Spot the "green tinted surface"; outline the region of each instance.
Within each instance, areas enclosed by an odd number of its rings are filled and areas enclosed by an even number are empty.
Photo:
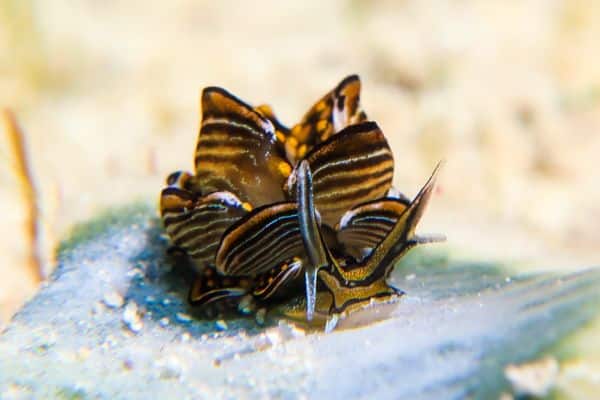
[[[507,364],[525,362],[551,353],[564,364],[591,349],[597,353],[596,324],[580,330],[599,313],[600,269],[590,269],[567,275],[550,274],[520,275],[501,265],[458,261],[434,247],[413,251],[394,272],[391,282],[408,293],[390,308],[390,315],[382,321],[353,329],[338,329],[329,334],[304,332],[276,318],[266,327],[257,326],[251,318],[236,318],[218,321],[197,320],[185,300],[187,285],[164,257],[167,243],[153,208],[140,204],[107,213],[75,230],[72,237],[61,248],[57,269],[47,285],[19,312],[0,337],[0,398],[15,396],[42,398],[291,398],[410,398],[414,399],[495,398],[511,389],[502,372]],[[127,304],[136,303],[140,320],[133,330],[124,310]],[[559,384],[552,396],[576,396],[569,384]],[[124,298],[123,307],[110,300],[116,293]],[[587,391],[593,394],[593,383]]]

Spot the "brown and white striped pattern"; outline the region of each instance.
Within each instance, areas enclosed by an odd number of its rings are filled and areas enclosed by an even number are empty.
[[[400,216],[393,227],[379,244],[373,249],[365,263],[365,271],[370,271],[370,275],[374,277],[381,274],[386,277],[393,268],[398,260],[407,250],[416,245],[422,243],[431,243],[445,240],[444,236],[430,236],[420,237],[415,234],[416,227],[420,220],[430,200],[434,190],[438,174],[443,163],[439,163],[426,183]]]
[[[218,249],[216,260],[216,266],[220,272],[229,275],[254,277],[264,273],[296,256],[303,257],[304,249],[298,221],[298,212],[296,203],[289,202],[267,206],[257,209],[239,221],[226,232]]]
[[[214,264],[216,252],[222,236],[227,229],[248,212],[248,206],[243,204],[236,196],[228,192],[215,192],[203,197],[196,199],[192,193],[172,186],[163,190],[161,196],[161,214],[166,231],[174,244],[185,251],[188,256],[193,260],[197,271],[201,271],[206,265]]]
[[[406,209],[409,203],[398,199],[390,198],[385,198],[360,205],[345,213],[340,222],[337,235],[339,242],[343,244],[348,252],[358,259],[362,258],[366,251],[369,251],[378,245],[387,235],[392,229],[402,214]]]
[[[375,122],[365,122],[360,124],[352,125],[344,129],[333,137],[317,146],[305,157],[312,171],[315,206],[325,224],[334,226],[345,212],[358,204],[365,203],[383,197],[391,187],[394,169],[392,152],[383,134]],[[289,195],[295,193],[297,169],[288,178],[286,186]]]
[[[323,269],[318,273],[322,283],[331,294],[333,298],[329,313],[341,313],[348,312],[371,302],[375,299],[383,301],[402,294],[401,290],[395,289],[388,285],[387,279],[400,257],[413,247],[419,244],[443,240],[443,238],[435,236],[422,237],[415,235],[415,229],[432,195],[439,167],[438,165],[430,178],[417,195],[400,214],[392,228],[364,260],[335,269]]]
[[[196,176],[204,193],[226,190],[236,194],[242,200],[258,205],[284,200],[282,185],[291,171],[291,167],[278,149],[273,125],[269,119],[223,89],[214,87],[204,89],[202,96],[202,121],[195,154]]]
[[[328,139],[333,135],[349,125],[361,122],[366,120],[366,115],[360,108],[360,96],[361,84],[358,75],[351,75],[342,80],[333,90],[324,96],[310,108],[301,121],[292,128],[286,139],[285,148],[288,159],[294,165],[301,159],[316,145]]]
[[[204,90],[202,96],[202,121],[195,154],[195,175],[180,171],[170,175],[161,196],[161,213],[167,233],[175,244],[195,261],[195,279],[189,295],[192,304],[235,305],[245,312],[255,307],[254,300],[270,302],[289,299],[301,293],[303,274],[306,300],[306,319],[311,320],[317,303],[317,278],[321,289],[325,289],[330,313],[344,313],[376,299],[385,300],[402,293],[387,285],[387,277],[399,258],[416,244],[440,240],[433,236],[422,237],[415,234],[415,228],[432,194],[438,168],[412,202],[391,190],[394,170],[392,153],[382,132],[374,122],[365,122],[366,116],[360,109],[360,79],[353,75],[345,79],[311,108],[300,123],[289,129],[279,122],[269,106],[252,107],[221,88],[211,87]],[[261,206],[252,211],[250,204]]]

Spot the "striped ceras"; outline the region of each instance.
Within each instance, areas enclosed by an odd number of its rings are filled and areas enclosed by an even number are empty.
[[[394,165],[392,152],[382,132],[375,122],[370,122],[360,106],[360,79],[353,74],[314,104],[299,123],[289,129],[277,120],[269,106],[251,107],[220,87],[204,88],[201,101],[202,119],[195,155],[195,173],[175,172],[167,178],[167,187],[161,192],[160,209],[166,230],[174,245],[185,253],[192,262],[195,277],[189,295],[191,304],[203,305],[225,299],[235,299],[245,311],[257,305],[282,301],[306,293],[306,319],[312,319],[318,295],[328,296],[327,314],[341,314],[374,300],[396,297],[403,292],[388,285],[387,279],[398,259],[415,245],[439,239],[415,235],[415,228],[431,196],[438,168],[412,202],[392,188]]]

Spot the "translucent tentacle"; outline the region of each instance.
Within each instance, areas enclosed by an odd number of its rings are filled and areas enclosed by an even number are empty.
[[[309,259],[309,263],[305,268],[305,275],[307,306],[306,314],[308,320],[312,320],[314,313],[316,299],[317,279],[317,273],[319,268],[326,267],[329,263],[327,251],[320,234],[317,218],[314,206],[314,200],[312,184],[312,175],[307,161],[302,161],[298,171],[298,182],[297,191],[298,213],[301,233],[305,248]]]

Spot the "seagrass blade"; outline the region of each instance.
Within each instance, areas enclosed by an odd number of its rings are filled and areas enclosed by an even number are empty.
[[[330,226],[334,226],[346,211],[359,204],[368,202],[383,197],[391,189],[394,167],[393,156],[390,148],[383,134],[375,122],[364,122],[359,124],[351,125],[326,141],[313,148],[305,157],[312,172],[312,181],[314,193],[314,203],[324,223]],[[289,195],[294,196],[298,171],[297,166],[288,179],[286,186]]]
[[[284,195],[281,189],[291,170],[290,166],[278,149],[277,145],[275,129],[271,121],[261,113],[223,89],[216,87],[209,87],[202,92],[202,121],[196,149],[195,162],[197,178],[204,194],[216,191],[229,191],[236,194],[242,200],[257,205],[266,204],[284,200]]]
[[[202,271],[207,265],[214,264],[216,252],[223,233],[234,223],[248,213],[249,206],[241,202],[236,196],[229,192],[215,192],[203,197],[198,197],[192,192],[174,187],[167,187],[161,193],[160,209],[163,222],[167,233],[175,245],[184,250],[193,262],[196,271]]]
[[[349,125],[361,122],[366,120],[366,116],[360,107],[360,94],[361,84],[358,75],[351,75],[342,80],[335,88],[324,96],[308,110],[300,122],[292,128],[286,140],[285,146],[287,158],[294,165],[301,159],[316,145],[328,139],[333,135]]]
[[[232,226],[225,232],[217,252],[216,261],[217,270],[226,275],[255,277],[268,272],[273,268],[295,257],[304,257],[304,250],[298,220],[298,212],[296,203],[286,202],[260,207],[252,212]]]
[[[352,255],[355,259],[360,260],[366,255],[382,241],[392,229],[402,214],[407,208],[410,203],[401,199],[393,198],[385,198],[367,203],[361,204],[346,212],[341,219],[339,224],[337,236],[339,242],[343,244],[346,252]]]

